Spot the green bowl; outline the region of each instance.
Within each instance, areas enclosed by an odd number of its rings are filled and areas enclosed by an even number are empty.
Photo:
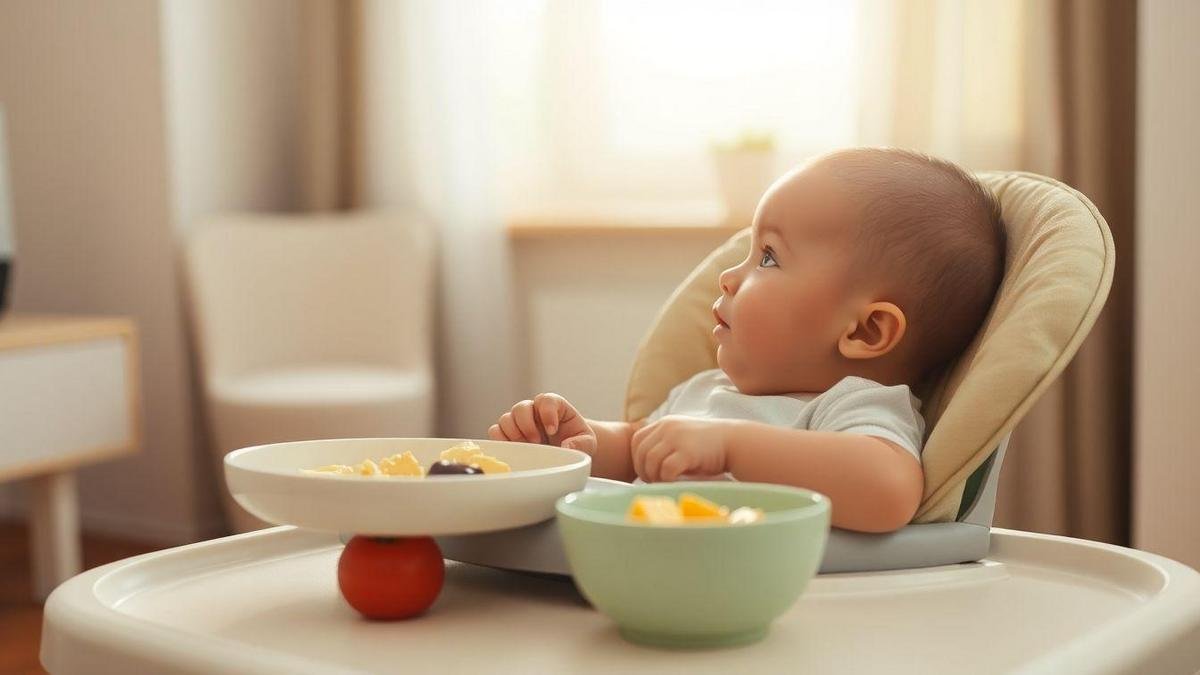
[[[718,647],[752,643],[764,637],[771,622],[794,604],[818,569],[829,530],[830,506],[828,498],[812,491],[776,485],[749,483],[694,482],[645,485],[626,489],[571,493],[556,503],[558,525],[575,582],[583,594],[598,609],[615,620],[623,637],[633,642],[675,648]],[[766,513],[761,521],[746,525],[714,525],[654,526],[626,522],[625,514],[635,495],[665,495],[677,498],[681,492],[692,492],[732,509],[743,506],[758,507]]]

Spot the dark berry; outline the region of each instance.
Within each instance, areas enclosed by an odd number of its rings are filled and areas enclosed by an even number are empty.
[[[483,471],[478,466],[461,464],[444,460],[433,463],[426,474],[430,476],[443,475],[482,475]]]

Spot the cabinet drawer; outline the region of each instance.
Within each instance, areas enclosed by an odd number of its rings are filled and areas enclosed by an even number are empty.
[[[129,345],[125,338],[114,336],[85,341],[0,350],[0,478],[13,478],[80,461],[133,449],[134,443],[131,377]]]

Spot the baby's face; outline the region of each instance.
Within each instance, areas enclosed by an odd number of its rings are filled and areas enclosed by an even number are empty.
[[[854,322],[851,259],[853,239],[857,232],[857,212],[820,167],[807,167],[785,175],[768,190],[759,205],[753,224],[751,255],[739,265],[724,271],[720,278],[722,294],[714,306],[718,364],[743,394],[764,394],[823,391],[841,379],[837,338]]]

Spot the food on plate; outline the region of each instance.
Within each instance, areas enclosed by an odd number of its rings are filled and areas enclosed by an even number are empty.
[[[482,449],[475,443],[471,441],[465,441],[441,452],[439,457],[443,460],[463,464],[469,464],[471,458],[484,455]]]
[[[439,595],[444,581],[444,561],[438,545],[431,537],[376,537],[354,536],[342,551],[338,564],[338,585],[343,596],[352,607],[366,618],[380,620],[404,619],[420,614],[430,607]]]
[[[471,441],[464,441],[440,453],[441,460],[466,465],[477,465],[485,474],[504,473],[511,472],[511,467],[506,463],[496,458],[485,454],[477,444]]]
[[[432,464],[427,473],[428,476],[449,475],[478,475],[483,474],[483,470],[475,465],[469,465],[457,463],[446,460],[441,460]]]
[[[401,476],[422,477],[424,473],[421,465],[414,455],[410,451],[406,451],[402,454],[395,454],[380,461],[379,466],[383,474],[391,476]]]
[[[631,522],[652,525],[726,524],[739,525],[757,522],[765,516],[761,509],[750,507],[741,507],[731,511],[725,507],[692,493],[685,493],[680,494],[677,502],[669,496],[644,495],[635,497],[627,512],[626,519]]]
[[[477,466],[486,474],[490,474],[507,473],[511,472],[511,467],[506,463],[496,458],[485,455],[478,455],[470,458],[469,465],[473,466]]]
[[[430,467],[428,475],[469,475],[506,473],[511,472],[511,467],[506,463],[483,452],[479,445],[470,441],[465,441],[440,452],[440,460]],[[378,463],[368,458],[356,465],[334,464],[302,470],[306,473],[330,475],[356,475],[376,477],[400,477],[421,478],[426,476],[426,471],[410,450],[381,459]]]

